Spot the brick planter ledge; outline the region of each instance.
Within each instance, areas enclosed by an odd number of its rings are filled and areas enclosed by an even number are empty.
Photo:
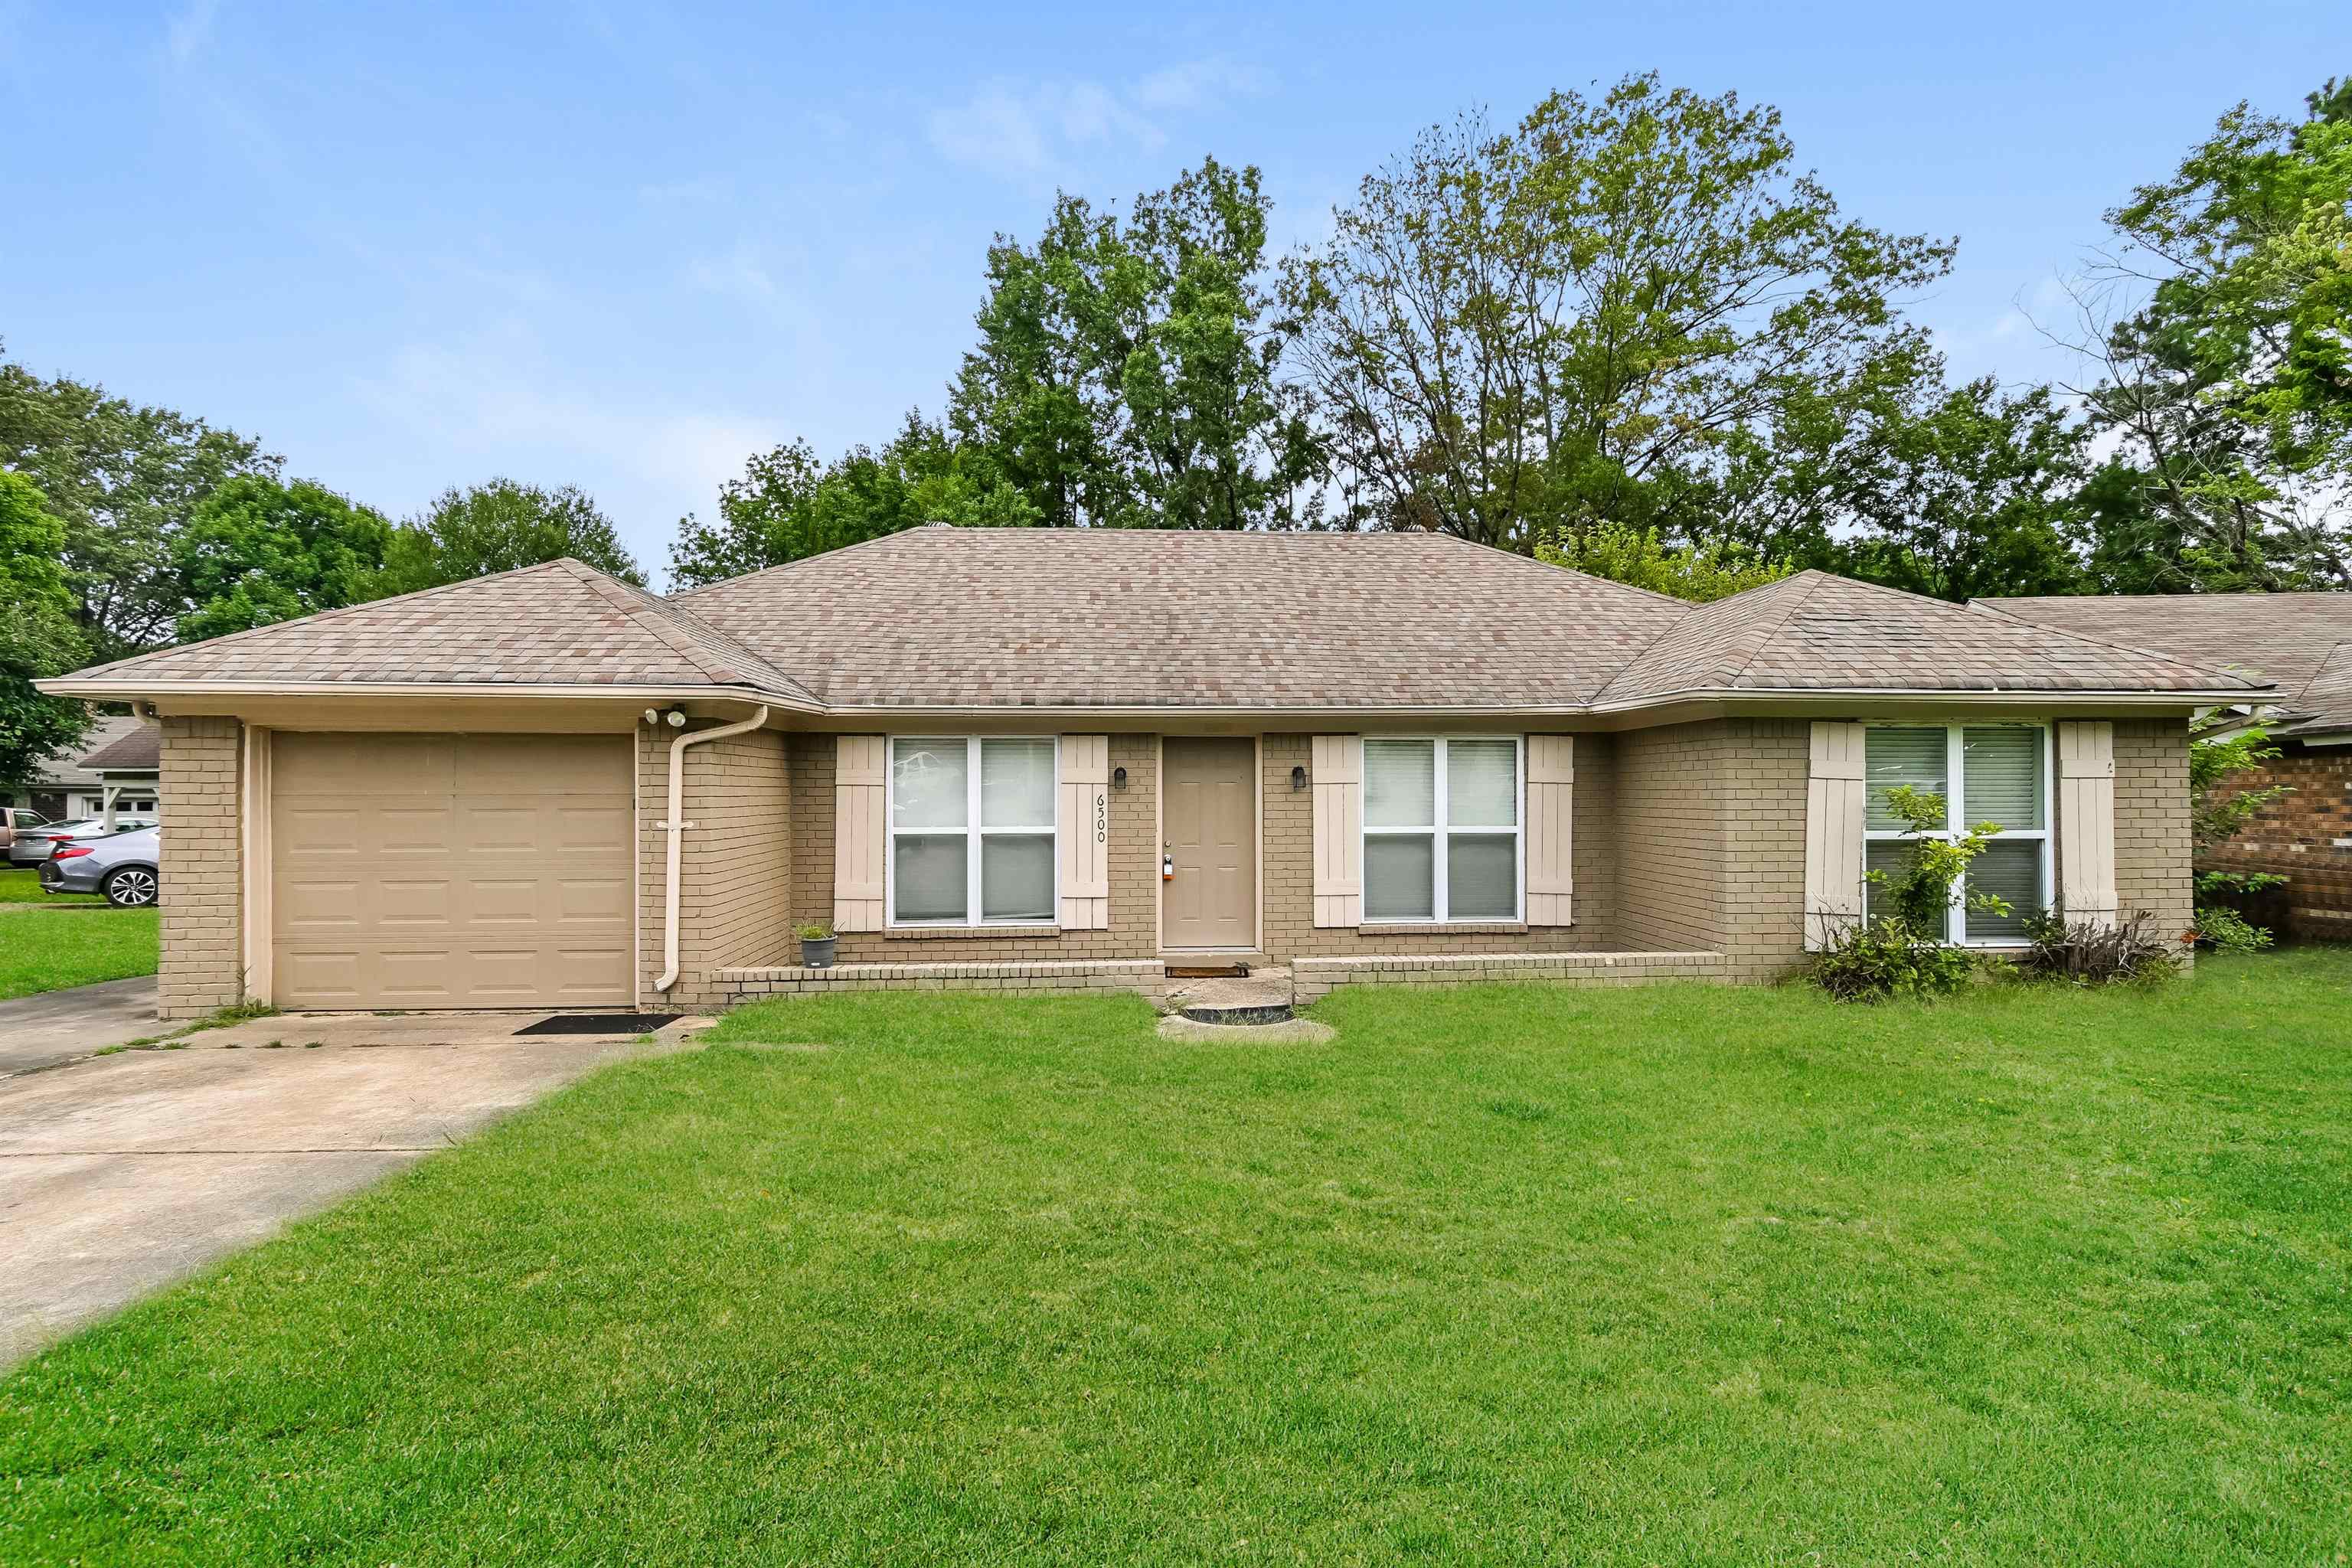
[[[728,1008],[771,996],[823,994],[861,990],[907,990],[1006,992],[1132,992],[1159,1004],[1166,993],[1163,967],[1159,959],[1108,961],[1019,961],[844,964],[827,968],[792,966],[722,969],[711,973],[709,984]]]
[[[1325,957],[1296,959],[1291,965],[1297,1005],[1307,1005],[1346,984],[1446,985],[1485,983],[1550,983],[1591,986],[1632,984],[1658,980],[1690,980],[1723,983],[1728,979],[1725,955],[1712,951],[1664,951]]]

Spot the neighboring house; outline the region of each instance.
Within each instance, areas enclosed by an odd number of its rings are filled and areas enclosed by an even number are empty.
[[[2199,855],[2198,869],[2274,872],[2292,879],[2282,895],[2284,924],[2296,935],[2352,940],[2352,593],[2262,594],[1991,599],[1978,605],[2042,626],[2139,646],[2271,683],[2275,690],[2235,706],[2263,722],[2283,753],[2259,773],[2239,778],[2232,787],[2289,786],[2291,792],[2263,809],[2236,837]]]
[[[1953,935],[1983,945],[2015,942],[2025,912],[2058,900],[2086,919],[2151,910],[2171,931],[2189,919],[2186,722],[2195,710],[2260,695],[2252,683],[2176,658],[1811,572],[1702,607],[1436,535],[953,529],[935,524],[662,600],[568,560],[165,650],[42,684],[50,691],[154,705],[168,795],[162,1006],[180,1017],[251,994],[286,1007],[719,1006],[746,996],[856,986],[1161,989],[1164,963],[1287,962],[1302,1000],[1349,982],[1487,977],[1769,979],[1864,910],[1866,865],[1895,853],[1881,791],[1902,781],[1948,792],[1957,819],[2010,824],[1978,873],[2018,907],[2007,919],[1954,913]],[[793,926],[826,920],[840,929],[840,968],[799,970]]]
[[[110,784],[114,787],[116,809],[121,814],[155,817],[159,802],[158,733],[154,727],[129,715],[101,715],[75,748],[47,760],[28,785],[6,797],[1,804],[27,805],[53,820],[104,816]],[[144,747],[144,765],[118,774],[101,771],[95,765],[97,759],[128,738]]]

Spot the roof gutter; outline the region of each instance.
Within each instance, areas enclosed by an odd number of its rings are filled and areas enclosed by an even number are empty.
[[[769,718],[770,707],[762,703],[751,717],[735,723],[708,730],[681,733],[673,741],[668,760],[667,819],[656,825],[667,832],[664,910],[664,970],[653,987],[658,993],[666,993],[675,984],[679,973],[678,932],[682,840],[683,830],[694,825],[682,821],[684,754],[689,747],[736,736],[761,727]]]
[[[671,702],[717,699],[761,703],[793,711],[814,713],[824,711],[823,703],[742,686],[600,685],[446,681],[440,682],[373,682],[207,680],[128,682],[68,676],[37,680],[32,684],[44,694],[95,700],[128,702],[188,697],[400,697],[446,700],[458,697]]]

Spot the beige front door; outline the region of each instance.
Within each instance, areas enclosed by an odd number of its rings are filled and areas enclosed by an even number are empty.
[[[625,736],[278,732],[272,739],[271,785],[273,998],[281,1006],[314,1009],[625,1005],[633,1002],[633,789],[630,741]]]
[[[1250,950],[1255,946],[1256,869],[1255,743],[1248,739],[1171,738],[1163,741],[1163,833],[1175,874],[1163,883],[1162,942],[1167,948]]]

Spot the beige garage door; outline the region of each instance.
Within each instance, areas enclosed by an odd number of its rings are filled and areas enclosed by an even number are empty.
[[[625,1005],[633,1001],[632,790],[625,737],[279,733],[273,736],[271,767],[275,998],[280,1005],[311,1009]]]

